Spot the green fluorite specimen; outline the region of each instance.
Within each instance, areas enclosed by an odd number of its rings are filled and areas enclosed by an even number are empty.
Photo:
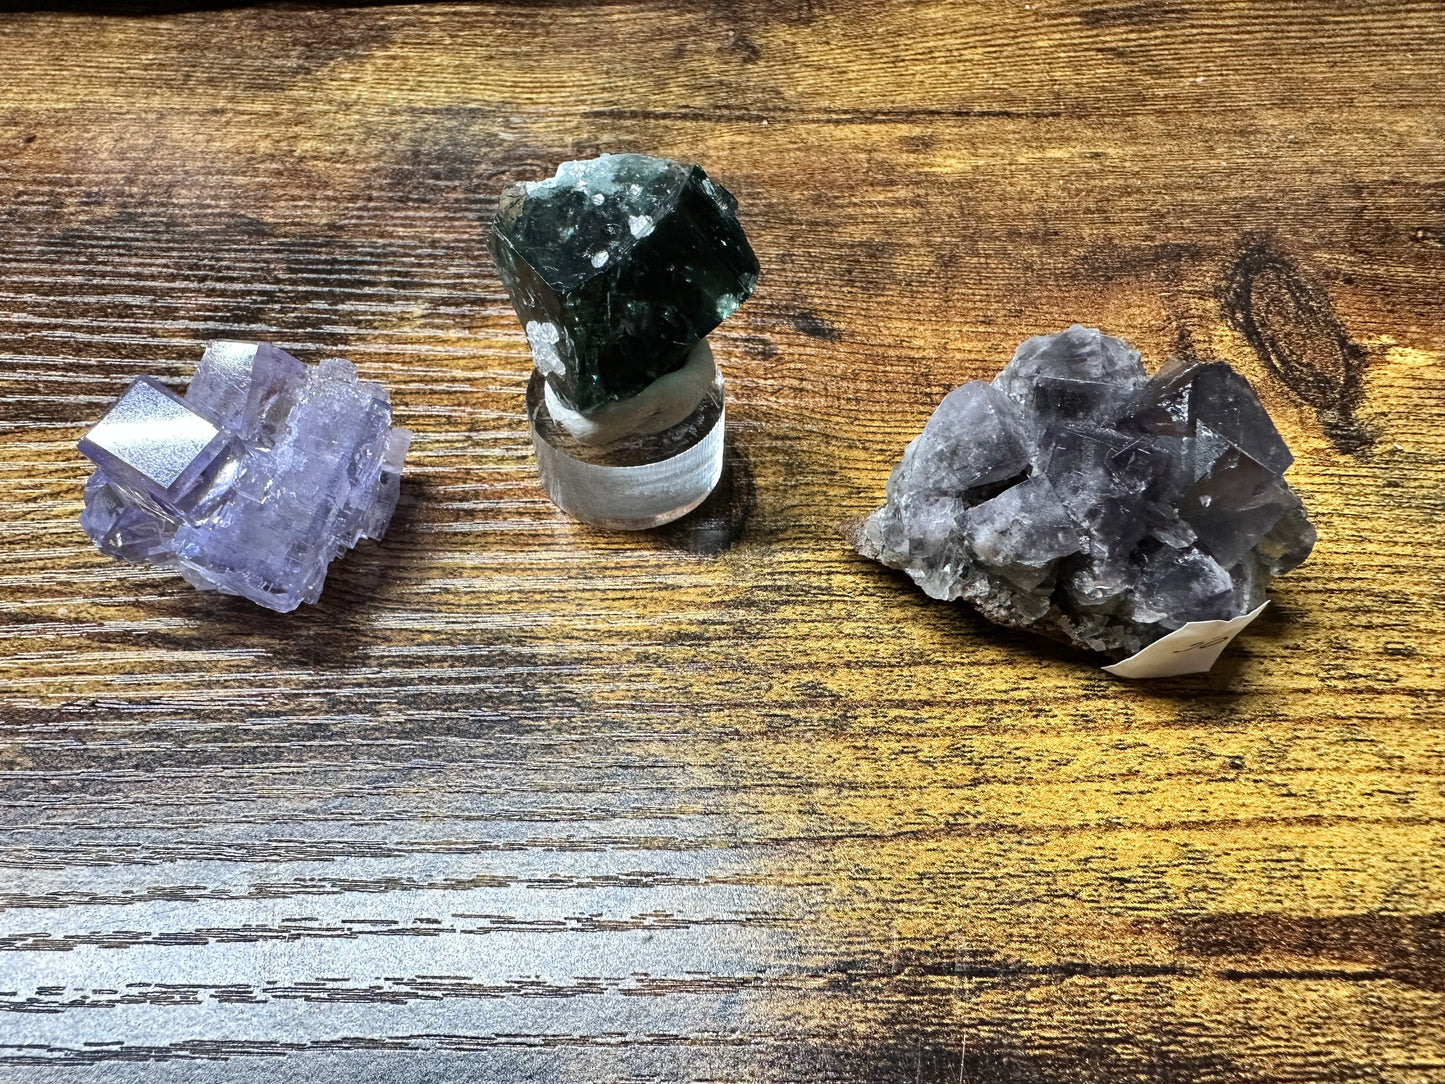
[[[694,345],[741,305],[754,289],[760,266],[736,217],[737,201],[696,166],[637,154],[603,155],[595,159],[563,163],[551,179],[512,185],[502,195],[489,243],[499,274],[526,329],[536,364],[560,398],[582,412],[640,392],[659,376],[681,367]]]

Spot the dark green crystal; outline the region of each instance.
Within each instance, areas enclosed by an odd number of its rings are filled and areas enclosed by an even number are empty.
[[[562,164],[552,179],[513,185],[504,192],[490,233],[490,251],[527,334],[537,366],[559,397],[582,412],[638,393],[660,376],[681,367],[692,348],[753,292],[760,266],[736,217],[737,201],[696,166],[637,154],[608,155]]]

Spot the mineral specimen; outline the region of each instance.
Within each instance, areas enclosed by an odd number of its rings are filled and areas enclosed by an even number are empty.
[[[1298,566],[1311,551],[1316,536],[1299,499],[1281,477],[1293,458],[1247,381],[1224,363],[1171,362],[1150,380],[1137,352],[1116,338],[1076,325],[1063,332],[1027,339],[991,383],[972,381],[947,395],[889,477],[886,503],[869,517],[855,541],[863,554],[905,571],[929,596],[944,600],[963,599],[997,623],[1036,630],[1115,657],[1132,654],[1187,622],[1235,618],[1260,606],[1271,579]]]
[[[318,599],[330,562],[363,537],[381,538],[395,509],[410,432],[392,426],[388,392],[376,383],[357,380],[354,366],[337,358],[310,367],[271,344],[219,341],[208,346],[184,398],[149,377],[137,378],[79,443],[80,450],[98,466],[85,488],[81,526],[104,554],[129,561],[176,568],[196,588],[239,595],[282,613]]]
[[[638,393],[662,375],[682,367],[693,347],[752,294],[760,266],[736,217],[737,201],[698,167],[637,154],[603,155],[595,159],[563,163],[551,179],[512,185],[502,194],[489,245],[498,271],[527,334],[536,366],[565,405],[581,413]]]

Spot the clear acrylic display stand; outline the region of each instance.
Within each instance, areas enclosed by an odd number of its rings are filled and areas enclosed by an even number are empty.
[[[638,530],[659,526],[681,517],[701,504],[717,485],[722,473],[725,423],[724,380],[714,364],[712,383],[690,416],[660,432],[629,435],[599,447],[580,442],[553,417],[546,403],[544,376],[535,369],[527,389],[526,402],[539,471],[548,496],[559,507],[580,521],[612,529]]]

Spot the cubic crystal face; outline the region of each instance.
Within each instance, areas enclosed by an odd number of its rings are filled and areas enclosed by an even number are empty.
[[[748,298],[756,285],[760,265],[736,217],[737,201],[696,166],[637,154],[603,155],[595,159],[562,163],[553,179],[512,185],[503,193],[490,236],[490,248],[499,274],[525,327],[536,366],[566,405],[583,412],[638,393],[658,377],[681,367],[695,345]]]
[[[1033,629],[1112,656],[1128,656],[1187,622],[1234,618],[1260,606],[1271,579],[1303,563],[1317,538],[1300,501],[1282,477],[1293,457],[1247,381],[1224,363],[1172,362],[1150,380],[1137,353],[1119,339],[1076,325],[1060,333],[1028,339],[991,383],[974,381],[948,394],[890,475],[886,503],[869,517],[855,541],[863,554],[905,571],[933,598],[967,601],[995,623]]]
[[[283,613],[319,597],[330,562],[362,538],[381,538],[398,502],[402,469],[411,434],[392,425],[388,392],[380,384],[358,380],[353,365],[340,359],[309,366],[271,344],[221,341],[209,344],[184,398],[149,377],[138,378],[81,440],[78,448],[98,466],[85,488],[82,528],[103,553],[124,560],[175,568],[195,587],[238,595]]]

